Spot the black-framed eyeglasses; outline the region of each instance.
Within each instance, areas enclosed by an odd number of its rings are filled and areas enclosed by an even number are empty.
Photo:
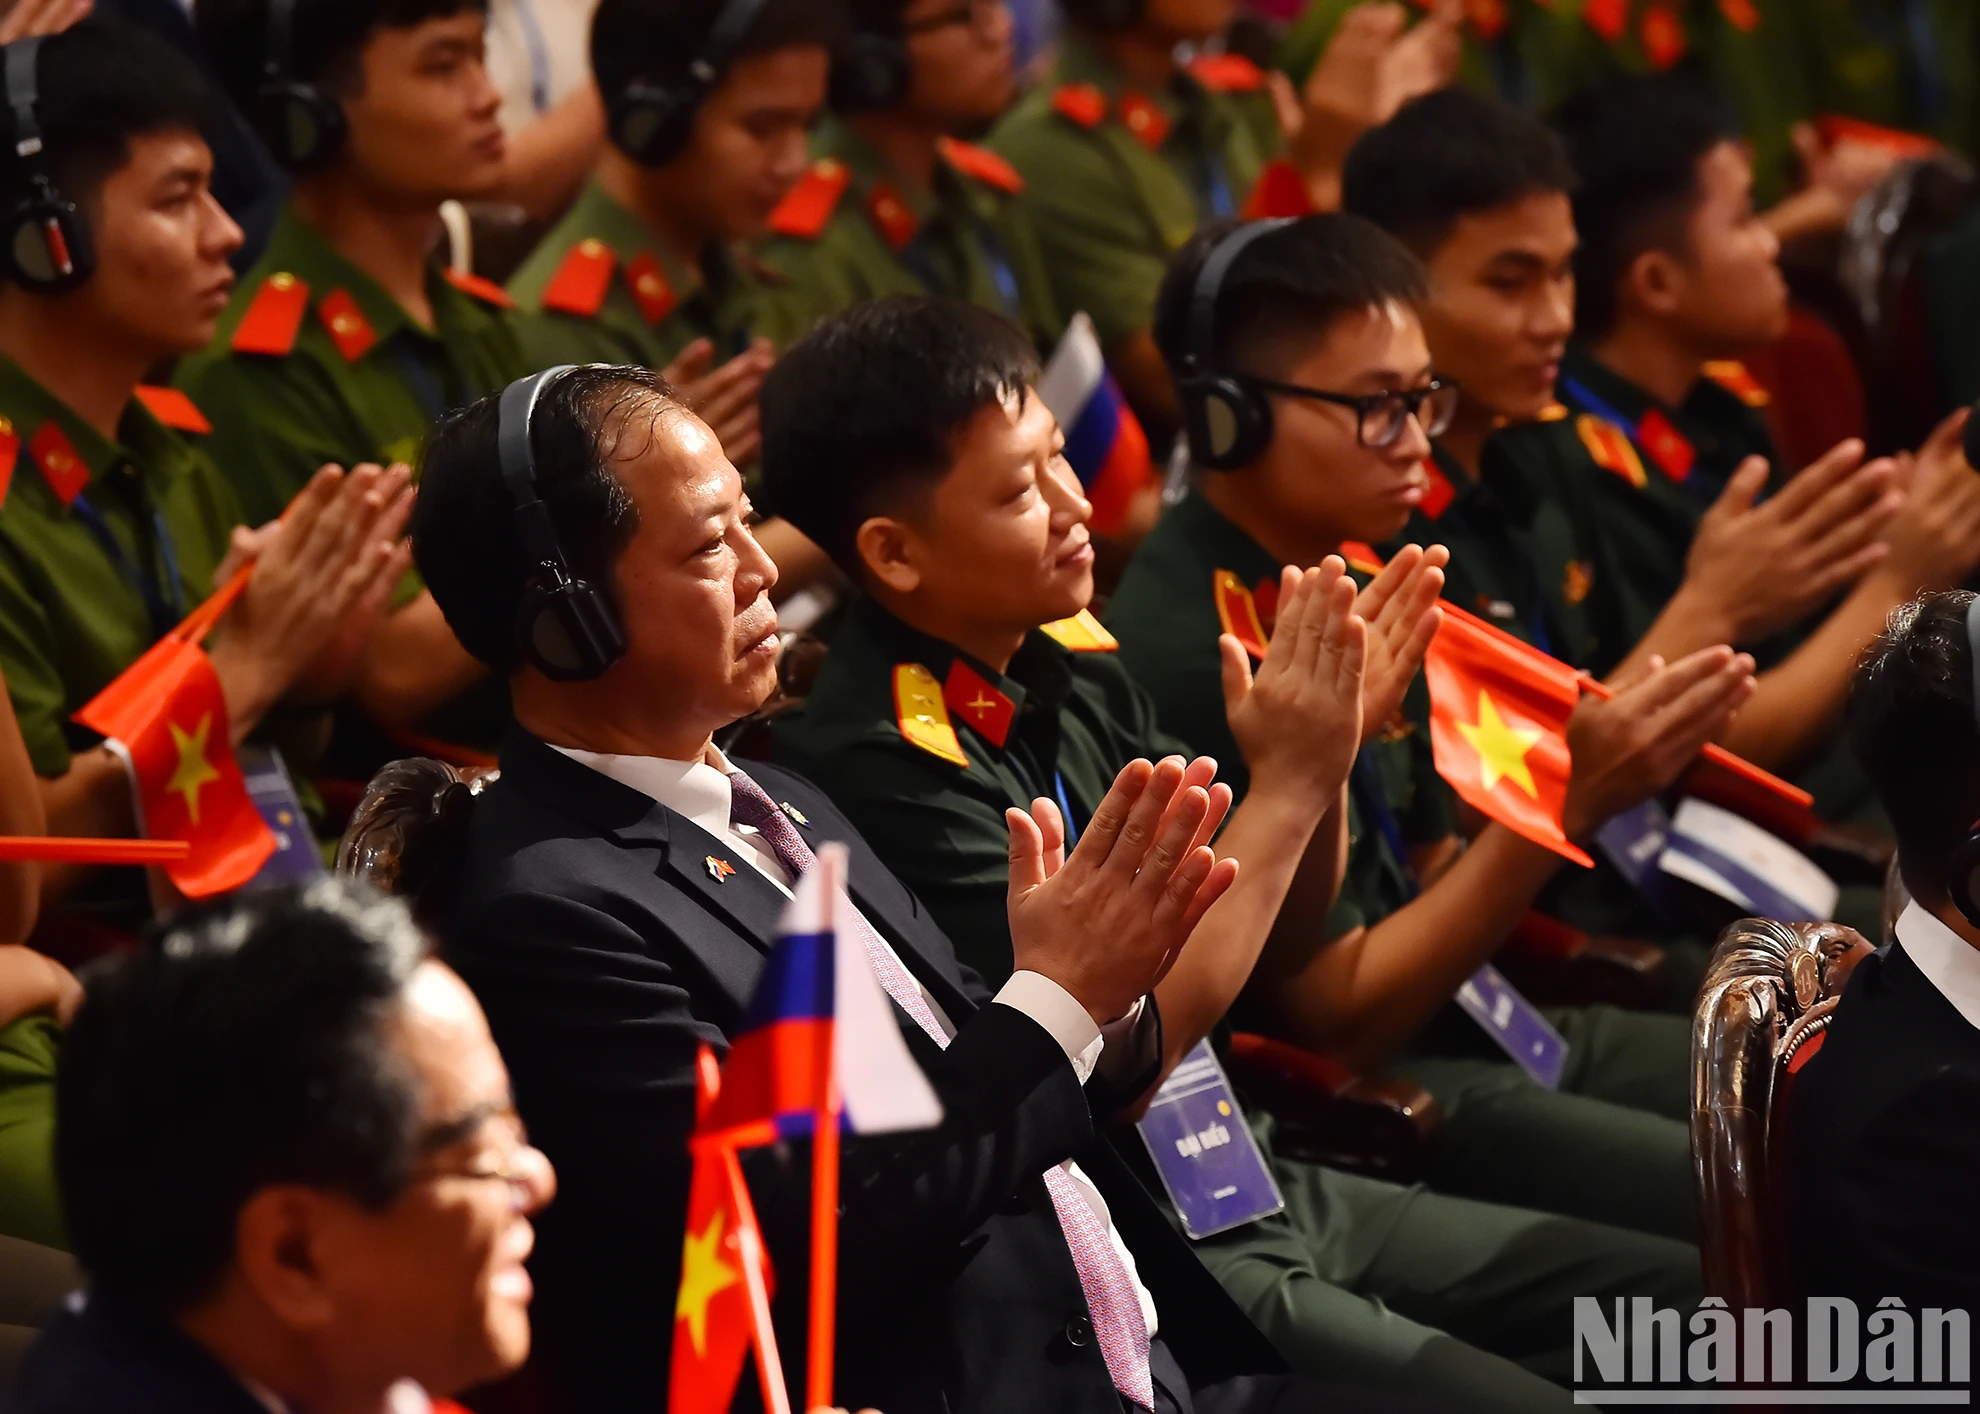
[[[918,20],[901,24],[900,33],[905,37],[929,33],[952,27],[970,26],[979,37],[988,37],[994,34],[1000,13],[1005,8],[1005,0],[962,0],[950,8]]]
[[[1457,408],[1460,388],[1454,380],[1434,379],[1420,387],[1361,395],[1347,395],[1252,376],[1245,381],[1262,390],[1329,403],[1353,409],[1357,415],[1357,437],[1360,445],[1378,449],[1389,447],[1401,437],[1408,419],[1414,415],[1425,436],[1435,438],[1448,429]]]

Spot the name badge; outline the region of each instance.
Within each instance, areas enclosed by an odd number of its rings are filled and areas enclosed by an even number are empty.
[[[1208,1042],[1200,1041],[1164,1082],[1138,1127],[1188,1237],[1200,1240],[1283,1210],[1285,1201],[1247,1124],[1224,1072]]]
[[[327,870],[280,753],[272,748],[244,744],[236,754],[249,798],[275,838],[276,849],[245,887],[249,889],[296,882],[324,874]]]
[[[1659,860],[1661,870],[1724,898],[1751,914],[1786,921],[1832,919],[1841,890],[1817,865],[1787,843],[1744,818],[1699,799],[1687,798],[1678,807],[1666,848]]]
[[[1548,1023],[1542,1014],[1489,963],[1473,974],[1459,989],[1456,1001],[1537,1084],[1549,1090],[1558,1088],[1568,1051],[1566,1040]]]
[[[1594,834],[1598,848],[1661,918],[1670,921],[1675,915],[1659,864],[1669,838],[1671,826],[1670,817],[1654,798],[1609,819]]]

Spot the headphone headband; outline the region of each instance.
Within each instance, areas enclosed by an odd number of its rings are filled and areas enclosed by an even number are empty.
[[[4,78],[7,101],[12,111],[16,156],[29,163],[32,172],[38,175],[42,169],[38,159],[43,150],[43,140],[37,113],[38,93],[38,55],[44,37],[36,34],[6,46]]]
[[[530,428],[535,406],[548,386],[578,365],[560,364],[514,381],[505,388],[499,400],[497,450],[499,467],[517,509],[540,503],[533,467],[533,454],[530,443]]]
[[[280,84],[287,83],[290,77],[294,14],[296,0],[269,0],[264,55],[264,73],[270,83]]]
[[[1239,225],[1224,236],[1208,254],[1193,286],[1187,325],[1185,356],[1191,372],[1199,376],[1210,375],[1217,361],[1215,348],[1216,309],[1225,279],[1237,260],[1258,240],[1292,223],[1295,218],[1276,217]]]
[[[689,66],[690,76],[705,88],[713,85],[732,57],[735,50],[749,34],[768,0],[725,0],[712,25],[705,41]]]

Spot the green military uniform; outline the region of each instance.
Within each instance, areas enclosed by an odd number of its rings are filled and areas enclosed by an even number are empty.
[[[1980,136],[1980,78],[1976,77],[1976,54],[1980,52],[1980,13],[1966,0],[1796,0],[1787,10],[1818,111],[1844,114],[1887,126],[1928,133],[1969,153]]]
[[[1429,1025],[1396,1069],[1436,1093],[1448,1113],[1432,1159],[1431,1182],[1444,1191],[1683,1236],[1694,1231],[1688,1152],[1688,1027],[1683,1017],[1624,1013],[1602,1006],[1549,1012],[1571,1047],[1559,1092],[1537,1087],[1453,1007]],[[1218,641],[1220,631],[1264,641],[1253,585],[1275,584],[1282,567],[1272,555],[1218,512],[1199,490],[1170,511],[1138,549],[1109,605],[1108,626],[1120,641],[1123,664],[1156,701],[1161,725],[1226,764],[1239,757],[1224,714]],[[1323,930],[1328,939],[1380,921],[1407,904],[1416,890],[1406,851],[1452,834],[1452,794],[1435,771],[1418,709],[1403,733],[1370,744],[1357,760],[1351,794],[1349,860],[1341,895]]]
[[[61,1032],[52,1015],[45,1012],[24,1016],[0,1028],[0,1234],[58,1248],[67,1246],[53,1164],[56,1070]]]
[[[414,462],[429,429],[444,413],[495,391],[531,370],[517,341],[516,323],[498,286],[433,267],[426,286],[436,323],[431,331],[418,326],[395,299],[290,209],[279,220],[265,252],[242,281],[209,349],[183,363],[177,380],[213,419],[212,454],[233,481],[254,524],[275,518],[322,464]]]
[[[514,274],[507,289],[523,312],[519,335],[532,366],[593,362],[631,363],[661,370],[698,337],[713,341],[718,363],[742,353],[756,336],[781,344],[795,333],[766,302],[776,276],[739,248],[711,247],[699,276],[674,258],[641,220],[592,181]]]
[[[1075,831],[1088,820],[1120,768],[1135,757],[1188,752],[1155,725],[1153,705],[1083,619],[1033,632],[1003,672],[919,632],[863,597],[852,606],[806,703],[772,724],[775,756],[823,785],[955,941],[963,959],[994,982],[1013,968],[1006,917],[1008,853],[1004,812],[1042,795],[1060,797]],[[1363,1179],[1272,1155],[1288,1211],[1196,1244],[1201,1255],[1287,1354],[1303,1366],[1342,1378],[1434,1389],[1473,1408],[1527,1410],[1561,1404],[1566,1398],[1505,1361],[1511,1358],[1563,1381],[1569,1374],[1566,1312],[1585,1284],[1631,1294],[1657,1288],[1687,1299],[1697,1283],[1695,1250],[1668,1238]],[[1162,1191],[1140,1144],[1124,1136],[1124,1154],[1143,1168],[1151,1191]],[[1267,1154],[1272,1154],[1272,1121],[1259,1115],[1251,1123]],[[1061,639],[1087,644],[1094,651],[1071,651]]]
[[[937,294],[964,299],[1019,320],[1042,350],[1050,350],[1064,328],[1037,239],[1019,199],[1025,184],[1014,168],[990,150],[946,141],[930,188],[904,180],[844,120],[827,119],[814,139],[815,164],[771,217],[771,235],[759,254],[786,278],[768,293],[771,303],[784,309],[782,323],[800,329],[858,302],[892,294]]]
[[[74,752],[94,745],[98,737],[69,719],[209,594],[233,529],[243,520],[235,491],[198,445],[167,428],[142,400],[148,397],[178,423],[197,426],[200,415],[170,390],[146,390],[125,409],[115,442],[107,440],[11,360],[0,359],[0,595],[0,664],[33,768],[44,779],[66,774]],[[66,906],[129,924],[147,914],[142,876],[133,870],[99,872]]]
[[[1019,202],[1027,209],[1045,259],[1057,308],[1067,317],[1082,310],[1090,315],[1104,349],[1150,327],[1157,291],[1169,258],[1204,221],[1243,213],[1254,186],[1282,144],[1273,107],[1259,71],[1241,61],[1207,64],[1177,74],[1166,88],[1142,91],[1075,29],[1066,34],[1052,80],[1021,100],[994,130],[988,144],[1013,164],[1025,183]]]

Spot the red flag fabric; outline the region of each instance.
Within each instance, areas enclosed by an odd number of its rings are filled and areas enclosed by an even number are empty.
[[[1425,659],[1424,669],[1432,703],[1431,738],[1436,768],[1463,800],[1522,836],[1586,867],[1591,858],[1568,839],[1561,820],[1572,765],[1564,730],[1580,694],[1578,672],[1453,607],[1445,605],[1443,621]]]
[[[699,1136],[692,1142],[693,1167],[674,1328],[668,1414],[724,1414],[729,1408],[759,1320],[764,1326],[758,1337],[768,1345],[767,1394],[773,1388],[781,1396],[781,1378],[767,1321],[772,1276],[734,1150],[729,1144]],[[712,1051],[703,1044],[698,1059],[698,1126],[707,1119],[720,1082]],[[761,1306],[751,1300],[752,1283],[761,1291]]]
[[[160,641],[76,714],[74,719],[124,746],[136,777],[144,834],[152,839],[184,840],[190,847],[187,857],[164,865],[168,878],[186,896],[197,899],[236,888],[250,880],[277,847],[274,837],[252,803],[232,751],[226,704],[217,675],[202,648],[173,634]]]

